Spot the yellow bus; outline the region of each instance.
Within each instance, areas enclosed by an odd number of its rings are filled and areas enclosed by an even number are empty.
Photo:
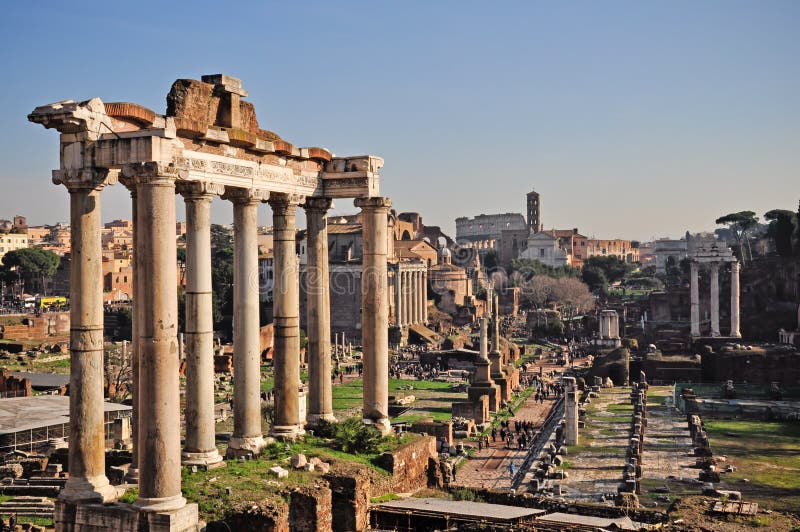
[[[67,298],[62,296],[53,296],[51,297],[43,297],[37,298],[36,303],[36,308],[43,309],[54,309],[64,307],[67,305]]]

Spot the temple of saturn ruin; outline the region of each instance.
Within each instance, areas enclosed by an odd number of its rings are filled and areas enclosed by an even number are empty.
[[[253,104],[241,100],[248,95],[237,78],[211,74],[198,80],[177,79],[168,95],[165,116],[133,103],[104,103],[98,98],[80,102],[68,100],[36,108],[27,119],[60,132],[60,168],[53,171],[53,183],[65,185],[70,195],[72,257],[71,261],[70,402],[69,479],[57,503],[56,522],[58,530],[195,530],[198,522],[197,508],[181,496],[181,464],[212,464],[222,459],[214,443],[210,206],[216,195],[232,204],[234,225],[234,425],[228,455],[258,454],[265,444],[261,426],[257,208],[264,201],[272,208],[274,228],[275,419],[270,436],[292,439],[305,433],[300,373],[299,288],[295,241],[295,218],[298,207],[304,208],[308,230],[309,421],[332,418],[327,229],[327,213],[333,199],[354,198],[363,221],[362,326],[364,382],[363,421],[388,432],[388,383],[387,231],[390,200],[379,195],[379,172],[384,160],[373,156],[337,157],[324,148],[300,148],[259,127]],[[138,482],[140,498],[132,505],[102,505],[118,497],[105,475],[103,419],[103,321],[101,253],[101,190],[118,182],[130,190],[134,222],[134,252],[133,372],[134,450],[130,476]],[[186,443],[181,449],[175,214],[175,193],[184,197],[187,221],[186,296]]]
[[[713,242],[698,246],[690,256],[690,318],[691,324],[690,333],[692,337],[701,337],[699,282],[699,266],[708,265],[710,272],[710,337],[720,337],[719,286],[719,266],[729,262],[731,268],[730,289],[730,328],[728,337],[735,338],[740,338],[740,307],[739,302],[740,294],[739,283],[740,265],[729,247]]]

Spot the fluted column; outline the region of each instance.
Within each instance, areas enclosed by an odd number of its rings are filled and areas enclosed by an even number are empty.
[[[267,197],[266,193],[257,190],[226,187],[224,198],[233,202],[234,226],[234,312],[233,320],[234,350],[234,426],[227,452],[228,456],[233,457],[249,453],[259,454],[265,445],[263,436],[260,391],[260,340],[257,231],[258,205]]]
[[[711,337],[720,337],[719,308],[719,262],[712,262],[711,265],[710,296],[711,328]]]
[[[401,273],[402,280],[401,285],[402,311],[403,311],[403,323],[408,326],[411,322],[410,308],[409,301],[409,273],[405,271]]]
[[[421,271],[415,271],[414,274],[415,281],[414,285],[415,315],[415,319],[416,323],[422,323],[422,294]]]
[[[332,402],[330,331],[330,303],[327,222],[327,212],[332,202],[327,198],[307,198],[304,206],[307,219],[307,265],[306,270],[308,359],[309,363],[309,404],[308,423],[314,425],[321,420],[334,421]]]
[[[403,309],[402,286],[402,272],[400,268],[400,264],[398,262],[398,269],[395,278],[395,301],[396,299],[395,307],[396,325],[401,328],[405,323],[403,317]]]
[[[739,284],[740,280],[740,263],[735,261],[731,263],[731,289],[730,312],[731,324],[730,337],[741,337],[740,326],[740,288]]]
[[[428,319],[428,309],[427,311],[428,303],[428,295],[427,290],[428,284],[427,271],[423,273],[422,282],[423,304],[423,317],[422,322],[427,325]]]
[[[273,359],[275,371],[275,422],[271,431],[272,436],[287,439],[294,439],[304,433],[303,422],[300,415],[300,394],[301,390],[300,371],[299,302],[298,262],[296,256],[296,209],[303,197],[286,194],[272,194],[269,201],[273,214],[274,287],[273,292],[274,338],[274,352]]]
[[[186,387],[185,423],[186,427],[185,444],[182,455],[183,463],[189,465],[207,465],[219,462],[222,458],[217,449],[215,440],[213,314],[212,297],[210,209],[214,195],[223,192],[223,188],[200,182],[194,182],[178,188],[185,200],[186,216],[186,278],[185,301]]]
[[[154,164],[133,165],[126,173],[132,172],[138,177],[137,212],[140,234],[138,251],[141,255],[139,278],[142,290],[139,294],[144,295],[139,329],[139,422],[138,440],[140,473],[139,478],[139,497],[134,506],[149,512],[175,510],[187,504],[181,493],[179,374],[177,331],[178,326],[176,252],[175,176],[170,170]]]
[[[387,247],[388,216],[391,202],[387,197],[357,198],[354,204],[361,209],[363,237],[362,310],[363,379],[364,384],[363,401],[363,419],[365,423],[373,424],[385,434],[391,431],[388,410],[388,333]]]
[[[103,169],[86,169],[73,171],[55,171],[53,181],[57,184],[65,184],[70,194],[71,249],[70,306],[70,372],[69,399],[70,421],[69,452],[69,476],[64,489],[59,496],[62,500],[74,502],[87,501],[108,501],[116,498],[116,491],[109,483],[105,473],[103,329],[102,264],[100,196],[108,172]]]
[[[690,333],[692,337],[700,337],[700,320],[698,274],[698,266],[697,262],[693,261],[690,264],[690,316],[691,326]]]

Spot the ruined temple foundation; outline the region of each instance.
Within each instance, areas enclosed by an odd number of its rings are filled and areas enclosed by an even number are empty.
[[[480,336],[479,357],[474,363],[476,370],[473,380],[468,389],[468,401],[474,405],[482,403],[482,396],[488,397],[488,407],[490,412],[499,412],[501,403],[501,392],[500,388],[493,380],[491,376],[491,363],[488,358],[488,345],[487,322],[486,318],[480,318]]]
[[[254,107],[241,99],[248,95],[237,78],[215,74],[197,80],[176,80],[169,94],[166,116],[132,103],[104,103],[98,98],[76,103],[68,100],[36,108],[27,119],[60,132],[60,169],[53,171],[53,182],[65,185],[70,193],[72,243],[70,420],[69,478],[56,503],[55,523],[57,531],[180,532],[200,529],[197,504],[187,504],[181,493],[181,464],[219,464],[213,420],[213,357],[210,272],[210,205],[216,195],[234,203],[234,429],[228,455],[258,454],[264,446],[261,422],[257,237],[257,207],[263,201],[271,204],[275,226],[275,319],[276,421],[270,434],[287,440],[303,434],[306,414],[299,368],[299,294],[295,239],[295,208],[304,203],[310,230],[309,268],[321,272],[309,300],[311,420],[332,419],[328,282],[325,215],[332,198],[354,198],[362,211],[364,238],[362,301],[365,386],[363,420],[388,433],[388,356],[387,247],[389,200],[379,196],[379,172],[383,159],[370,156],[338,158],[323,148],[299,148],[259,128]],[[133,341],[133,425],[136,442],[130,479],[138,480],[139,496],[134,505],[115,502],[119,494],[105,476],[103,369],[103,324],[100,207],[102,189],[121,180],[131,192],[135,222]],[[179,361],[175,219],[175,193],[183,194],[187,209],[186,320],[187,404],[186,441],[181,449],[178,365]]]

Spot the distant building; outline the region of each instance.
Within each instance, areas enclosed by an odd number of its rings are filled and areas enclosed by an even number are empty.
[[[4,234],[0,234],[0,260],[1,262],[6,253],[20,249],[29,247],[29,238],[27,233],[6,233]]]
[[[530,233],[536,233],[542,231],[541,214],[541,201],[540,194],[532,190],[532,191],[527,194],[527,225]]]
[[[456,242],[462,245],[481,242],[495,242],[500,239],[504,230],[520,230],[527,231],[528,226],[524,217],[518,213],[506,213],[502,214],[494,214],[490,215],[482,214],[473,218],[461,217],[456,219]]]
[[[527,241],[527,248],[520,254],[520,258],[538,261],[547,266],[552,267],[560,267],[569,265],[569,258],[566,252],[561,246],[558,238],[549,232],[538,232],[530,235]]]
[[[617,239],[588,239],[586,243],[587,249],[587,258],[595,256],[614,256],[626,262],[630,263],[639,262],[640,259],[638,243],[629,240]]]

